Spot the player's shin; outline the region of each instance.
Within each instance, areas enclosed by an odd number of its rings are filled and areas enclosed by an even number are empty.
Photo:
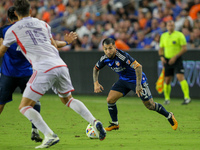
[[[91,124],[93,124],[94,120],[96,120],[94,117],[84,104],[80,101],[76,99],[72,98],[67,102],[66,106],[70,107],[72,109],[80,115],[87,121]]]
[[[112,119],[112,123],[119,125],[118,124],[118,119],[117,114],[118,116],[118,112],[116,104],[117,103],[111,104],[108,103],[107,106],[108,104],[108,110],[110,115]]]
[[[38,129],[46,136],[50,134],[51,134],[52,136],[53,132],[44,121],[41,115],[37,111],[33,109],[34,108],[30,106],[26,106],[22,108],[21,107],[20,111],[23,115],[33,123],[37,128]]]
[[[38,101],[33,108],[34,109],[38,112],[40,113],[40,111],[41,105],[39,101]],[[35,129],[37,128],[33,125],[35,124],[32,124],[32,128]]]
[[[155,102],[155,111],[164,116],[167,118],[169,116],[169,112],[160,104]]]

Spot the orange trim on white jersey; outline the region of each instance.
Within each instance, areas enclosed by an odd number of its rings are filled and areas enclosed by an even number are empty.
[[[73,99],[74,101],[74,98],[71,98],[68,103],[67,106],[69,107]]]
[[[60,66],[56,66],[45,71],[44,73],[46,73],[51,70],[59,67],[67,67],[67,65],[58,65]]]
[[[58,92],[60,94],[68,94],[70,92],[74,91],[74,89],[71,90],[64,93]]]
[[[51,38],[49,29],[48,28],[47,23],[45,23],[45,25],[48,31],[49,37]]]
[[[22,44],[21,42],[14,31],[12,29],[12,32],[16,38],[17,42],[17,44],[21,47],[22,51],[26,54],[27,52],[25,48]]]
[[[36,74],[37,76],[37,71],[35,71],[32,75],[28,82],[28,83],[32,83],[35,78]]]
[[[24,113],[29,109],[34,107],[29,106],[25,106],[27,107],[25,108],[20,112],[24,115]]]
[[[36,91],[32,89],[31,85],[30,88],[30,89],[34,92],[42,96],[43,96],[43,94]]]

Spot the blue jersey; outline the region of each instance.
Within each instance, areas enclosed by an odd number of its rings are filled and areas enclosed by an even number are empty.
[[[95,66],[97,70],[99,70],[103,68],[106,65],[110,67],[111,67],[111,69],[119,75],[119,79],[136,84],[136,76],[135,69],[131,67],[134,63],[136,60],[133,58],[127,53],[123,51],[117,49],[115,57],[113,59],[109,59],[106,55],[102,56],[98,62],[97,62]],[[142,71],[142,79],[141,83],[142,83],[146,82],[146,76]]]
[[[1,68],[1,73],[7,76],[16,77],[24,77],[31,76],[33,71],[32,72],[32,67],[31,65],[24,56],[19,49],[18,51],[17,49],[18,45],[15,43],[10,46],[5,54],[4,53],[3,60]],[[0,38],[4,38],[6,31],[13,25],[11,24],[12,25],[7,25],[0,28]]]

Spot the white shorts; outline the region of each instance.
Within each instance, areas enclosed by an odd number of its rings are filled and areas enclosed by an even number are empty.
[[[37,71],[34,72],[29,81],[24,91],[23,96],[32,100],[35,101],[39,100],[51,87],[53,91],[61,97],[67,97],[71,91],[74,91],[74,89],[72,85],[71,80],[69,73],[69,71],[67,67],[60,67],[56,68],[55,66],[55,68],[45,72]]]

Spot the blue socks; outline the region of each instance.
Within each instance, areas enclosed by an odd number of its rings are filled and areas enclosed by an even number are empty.
[[[161,114],[165,116],[167,118],[169,116],[169,112],[167,111],[166,110],[161,104],[155,102],[155,111],[156,111]]]
[[[112,122],[118,122],[118,117],[117,116],[118,112],[116,104],[117,103],[111,104],[108,103],[108,110],[112,119]]]

